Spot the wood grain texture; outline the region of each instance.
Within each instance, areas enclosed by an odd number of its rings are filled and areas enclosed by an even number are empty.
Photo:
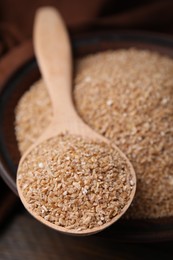
[[[25,212],[22,212],[17,214],[13,220],[8,225],[5,230],[1,230],[0,237],[0,259],[5,260],[18,260],[22,259],[29,260],[86,260],[121,260],[166,259],[172,259],[173,255],[173,249],[172,251],[173,242],[165,243],[143,244],[139,244],[115,243],[113,238],[105,237],[98,237],[95,235],[88,237],[76,237],[64,235],[48,228],[40,223],[39,223]]]
[[[18,204],[19,203],[19,199],[9,188],[3,181],[0,176],[0,226],[2,226],[7,218],[9,219],[10,215],[11,215]]]

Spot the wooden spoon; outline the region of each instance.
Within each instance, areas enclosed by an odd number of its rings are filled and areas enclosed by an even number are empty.
[[[85,138],[95,139],[110,144],[108,140],[95,132],[88,126],[84,123],[75,111],[72,99],[72,92],[71,88],[72,84],[72,58],[69,38],[63,21],[59,13],[54,9],[49,7],[39,9],[36,16],[34,27],[34,44],[37,60],[49,93],[52,104],[53,114],[53,118],[51,123],[43,134],[34,145],[32,145],[20,160],[17,176],[17,186],[19,195],[25,207],[37,220],[56,230],[77,235],[89,235],[101,231],[115,222],[123,215],[131,203],[135,193],[136,185],[136,176],[133,168],[131,164],[124,154],[116,147],[115,148],[119,153],[128,163],[132,180],[134,184],[129,201],[120,214],[114,217],[110,222],[94,228],[81,231],[70,230],[56,225],[48,221],[37,215],[34,211],[30,209],[29,205],[24,197],[19,184],[19,178],[20,166],[24,161],[28,154],[38,145],[46,140],[58,135],[58,134],[67,132],[74,135],[79,135]]]

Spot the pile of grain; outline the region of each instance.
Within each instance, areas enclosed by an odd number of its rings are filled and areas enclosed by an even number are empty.
[[[58,226],[65,227],[69,229],[82,230],[90,229],[110,222],[116,216],[120,215],[123,209],[128,203],[134,184],[134,180],[126,160],[121,156],[119,152],[110,145],[103,142],[86,139],[76,136],[67,134],[54,137],[44,142],[31,151],[20,166],[18,174],[18,182],[24,197],[32,211],[46,220]]]
[[[40,79],[40,81],[35,83],[31,89],[24,94],[21,99],[16,109],[15,127],[17,140],[18,141],[19,149],[22,155],[27,149],[28,149],[30,145],[34,143],[38,136],[40,136],[51,120],[52,116],[52,113],[50,100],[48,95],[47,90],[43,85],[43,83]]]
[[[135,218],[156,218],[166,216],[173,216],[173,123],[173,60],[167,57],[145,50],[140,50],[130,49],[128,50],[108,51],[83,58],[78,63],[75,80],[75,87],[74,96],[77,110],[86,123],[98,132],[115,142],[128,157],[132,163],[136,172],[138,181],[136,197],[133,204],[125,216]],[[18,105],[16,117],[16,135],[19,142],[19,147],[22,152],[31,144],[44,128],[48,122],[43,125],[46,120],[50,120],[50,107],[49,98],[43,83],[38,83],[41,85],[34,85],[29,92],[24,95]],[[37,91],[44,93],[44,97],[36,104],[38,97]],[[33,115],[38,125],[33,127],[32,122]],[[38,131],[38,135],[33,135],[33,131]],[[42,129],[38,124],[41,123]],[[47,106],[43,105],[45,101]]]

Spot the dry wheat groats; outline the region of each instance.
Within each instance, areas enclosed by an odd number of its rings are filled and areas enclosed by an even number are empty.
[[[126,160],[122,157],[120,153],[111,146],[103,142],[86,139],[68,134],[63,134],[46,141],[36,147],[27,157],[20,166],[18,174],[18,181],[24,197],[32,211],[46,220],[58,226],[65,227],[69,229],[82,230],[91,229],[104,224],[110,222],[112,218],[119,215],[127,204],[130,198],[132,190],[135,189],[135,185],[134,180]]]
[[[18,141],[19,149],[22,155],[27,149],[28,149],[30,145],[34,143],[38,136],[40,136],[51,120],[52,116],[51,103],[48,95],[47,90],[43,85],[43,81],[38,81],[40,82],[35,83],[34,87],[32,88],[23,95],[16,109],[16,119],[15,117],[16,122],[15,126],[17,141]]]
[[[136,195],[133,204],[126,214],[127,217],[136,218],[156,218],[166,216],[173,216],[173,60],[160,54],[145,50],[128,49],[128,50],[109,51],[88,56],[78,61],[74,85],[75,85],[74,97],[76,107],[81,117],[94,129],[111,140],[128,156],[134,167],[137,177],[138,183]],[[46,126],[51,117],[51,109],[48,95],[43,83],[43,81],[32,86],[30,90],[21,99],[16,111],[16,135],[19,143],[19,147],[22,153],[36,139]]]

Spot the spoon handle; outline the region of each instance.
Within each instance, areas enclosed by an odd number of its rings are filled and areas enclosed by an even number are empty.
[[[71,93],[72,77],[72,58],[70,44],[68,34],[65,25],[61,16],[55,8],[49,7],[44,7],[37,10],[34,26],[34,46],[35,52],[39,66],[42,75],[49,93],[53,108],[54,115],[59,114],[69,113],[71,109],[72,103]]]

